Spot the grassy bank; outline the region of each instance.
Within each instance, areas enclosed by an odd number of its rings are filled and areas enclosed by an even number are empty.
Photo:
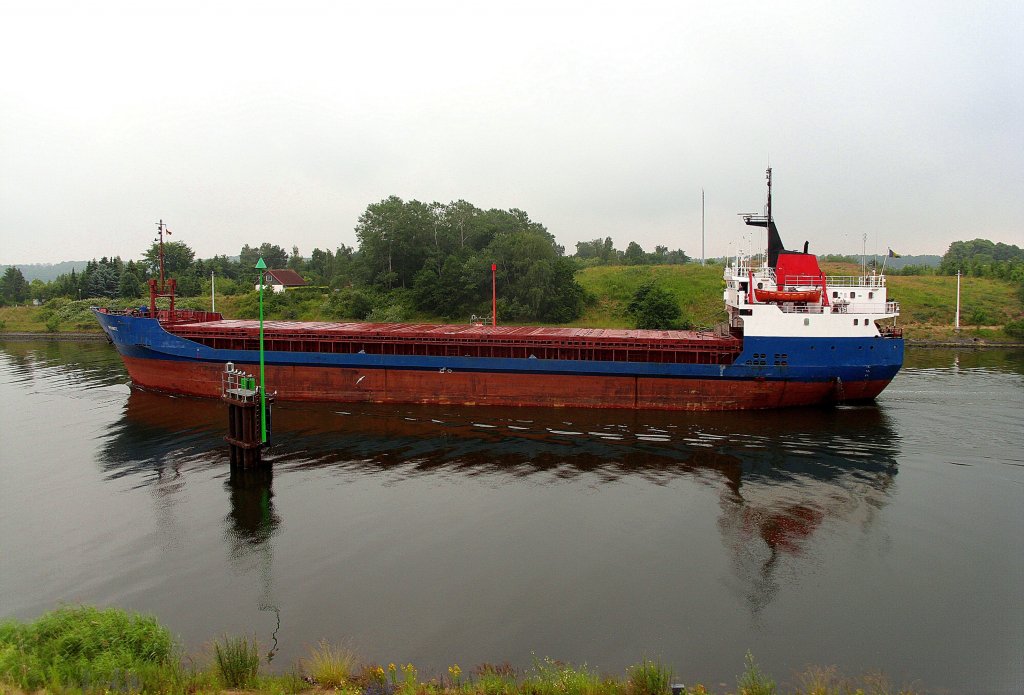
[[[617,676],[604,675],[586,665],[574,666],[551,659],[535,659],[532,667],[521,671],[506,664],[484,664],[465,670],[455,663],[441,673],[424,673],[412,664],[379,664],[362,660],[349,649],[321,642],[286,673],[274,675],[264,672],[262,652],[255,640],[225,636],[212,641],[204,654],[188,656],[175,643],[168,630],[152,618],[114,609],[73,606],[58,609],[30,623],[8,621],[0,624],[0,692],[21,693],[197,693],[242,692],[266,693],[339,692],[348,695],[670,695],[674,683],[680,695],[720,692],[752,695],[787,693],[823,695],[912,693],[910,689],[896,687],[881,675],[845,678],[832,668],[811,667],[781,685],[761,669],[750,652],[739,662],[735,688],[724,687],[717,690],[689,681],[659,662],[643,659]]]
[[[1020,342],[1020,338],[1006,334],[1005,325],[1024,320],[1024,300],[1018,287],[1008,282],[986,278],[963,278],[961,292],[961,332],[956,332],[953,327],[956,306],[956,278],[944,276],[889,276],[889,296],[902,304],[898,322],[909,340],[968,344]],[[576,277],[591,299],[582,317],[570,326],[623,328],[632,326],[625,308],[640,285],[651,280],[677,297],[685,319],[694,327],[711,327],[727,318],[722,303],[722,267],[690,264],[665,266],[597,266],[580,271]],[[122,300],[86,299],[73,301],[59,298],[40,306],[0,307],[0,332],[54,333],[100,331],[88,308],[94,305],[120,307],[145,305],[148,299]],[[273,319],[322,321],[327,320],[349,320],[338,309],[346,304],[339,296],[311,288],[266,298],[266,317]],[[412,312],[408,307],[408,298],[397,295],[391,298],[376,296],[372,319],[389,320],[392,316],[409,320],[440,323],[441,318]],[[257,305],[255,294],[217,297],[217,309],[229,317],[255,318]],[[209,297],[180,298],[178,305],[183,308],[210,309]],[[832,275],[857,275],[858,267],[846,264],[825,264],[825,271]]]

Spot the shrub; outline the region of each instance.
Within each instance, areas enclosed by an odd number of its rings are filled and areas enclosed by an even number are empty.
[[[627,689],[627,695],[664,695],[670,692],[671,671],[658,663],[644,659],[641,663],[631,667],[627,671],[628,678]]]
[[[1018,339],[1024,340],[1024,319],[1008,322],[1004,327],[1004,332],[1009,336]]]
[[[744,659],[745,669],[743,674],[739,677],[737,684],[740,695],[775,695],[777,688],[775,681],[761,672],[752,654],[748,651]]]
[[[578,668],[563,663],[549,658],[534,661],[534,673],[523,682],[520,692],[526,695],[599,695],[615,695],[619,690],[618,685],[611,682],[602,683],[597,674],[590,671],[585,664]]]
[[[323,311],[331,318],[364,320],[373,310],[373,300],[370,294],[362,290],[348,287],[340,290],[333,291],[323,303]]]
[[[59,690],[64,688],[141,690],[156,682],[176,681],[179,677],[175,646],[168,630],[157,623],[156,619],[116,609],[100,609],[84,606],[61,608],[43,615],[33,623],[26,624],[7,622],[0,626],[0,680],[16,684],[24,690],[46,689]]]
[[[354,672],[357,666],[357,659],[350,650],[340,647],[335,647],[322,640],[318,646],[312,649],[309,658],[304,660],[303,665],[308,675],[322,688],[338,688],[345,684]]]
[[[476,691],[485,695],[516,695],[519,691],[515,669],[510,665],[505,663],[499,665],[483,664],[473,669],[477,677],[476,684]]]
[[[247,638],[231,638],[224,636],[222,642],[214,642],[214,662],[217,673],[224,686],[230,688],[245,688],[256,683],[260,661],[258,645],[254,639],[251,643]]]
[[[678,303],[672,294],[651,282],[644,282],[634,294],[626,309],[627,312],[634,320],[637,329],[674,329],[682,326],[682,311]]]
[[[380,304],[372,310],[366,317],[367,321],[373,323],[391,323],[402,322],[408,318],[408,311],[402,304]]]

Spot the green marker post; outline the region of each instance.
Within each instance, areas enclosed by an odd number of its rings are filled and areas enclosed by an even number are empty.
[[[266,396],[264,362],[264,335],[263,312],[263,296],[264,274],[266,267],[264,260],[260,256],[255,268],[260,271],[259,292],[259,343],[260,377],[261,413],[261,433],[262,437],[261,441],[264,445],[267,440],[266,417]]]

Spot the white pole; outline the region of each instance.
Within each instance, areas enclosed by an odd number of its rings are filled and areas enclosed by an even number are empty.
[[[214,271],[211,271],[211,312],[215,312],[215,286]]]
[[[705,265],[705,197],[704,190],[702,187],[702,257],[701,266]]]
[[[958,332],[960,329],[960,297],[961,273],[958,269],[957,276],[957,290],[956,305],[955,328]]]

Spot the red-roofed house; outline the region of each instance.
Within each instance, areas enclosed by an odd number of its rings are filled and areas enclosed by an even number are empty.
[[[271,289],[277,293],[283,292],[290,287],[299,287],[307,285],[307,282],[296,272],[290,269],[267,269],[265,277],[266,287]],[[258,289],[259,285],[254,286]]]

